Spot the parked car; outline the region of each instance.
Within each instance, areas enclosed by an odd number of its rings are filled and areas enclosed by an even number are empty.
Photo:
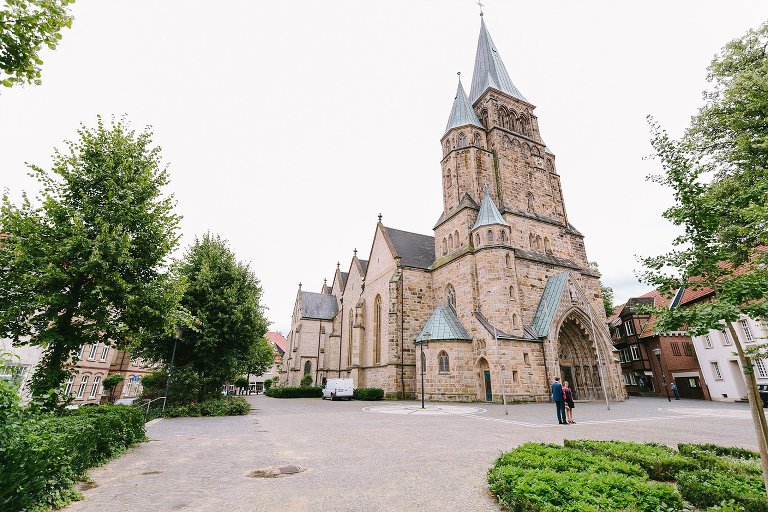
[[[758,386],[758,390],[761,401],[763,407],[768,407],[768,384],[759,384]]]
[[[333,400],[337,398],[347,398],[348,400],[352,399],[354,390],[352,378],[336,378],[334,379],[328,379],[325,384],[322,390],[322,399],[329,398]]]

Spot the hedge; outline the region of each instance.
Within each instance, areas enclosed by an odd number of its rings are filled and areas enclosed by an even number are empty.
[[[699,507],[708,507],[718,505],[725,501],[732,500],[736,505],[740,505],[747,512],[763,512],[768,511],[768,496],[765,491],[764,484],[761,476],[740,475],[724,471],[707,469],[679,475],[678,488],[684,498]]]
[[[305,386],[303,387],[272,387],[264,391],[266,396],[276,398],[317,398],[322,397],[322,387]]]
[[[382,400],[384,397],[384,390],[381,388],[358,388],[353,390],[353,399],[360,400],[373,401]]]
[[[98,406],[82,408],[57,415],[30,414],[20,420],[0,425],[0,510],[22,510],[62,506],[80,496],[72,487],[74,483],[84,477],[88,469],[117,456],[136,443],[145,440],[144,415],[141,409],[124,406]]]
[[[166,407],[165,411],[160,411],[156,412],[155,416],[173,417],[223,416],[246,415],[250,412],[250,405],[243,397],[217,397],[208,399],[202,402],[170,407]]]
[[[629,442],[613,441],[566,440],[563,444],[567,447],[582,449],[617,460],[623,460],[637,465],[644,469],[652,479],[663,481],[674,481],[680,472],[700,469],[701,465],[694,459],[687,457],[668,447],[651,443],[643,444]]]

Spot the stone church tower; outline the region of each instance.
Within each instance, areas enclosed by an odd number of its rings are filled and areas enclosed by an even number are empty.
[[[504,393],[509,401],[543,401],[549,398],[549,383],[556,375],[570,382],[578,398],[622,400],[626,395],[607,329],[597,274],[588,263],[582,234],[569,223],[553,154],[547,147],[540,134],[535,108],[514,86],[482,18],[469,98],[460,81],[446,128],[441,138],[443,207],[431,237],[384,226],[379,219],[368,261],[353,257],[348,273],[337,267],[332,286],[324,284],[320,293],[298,291],[282,381],[294,386],[308,372],[319,384],[325,377],[352,376],[357,387],[382,386],[389,397],[412,397],[421,393],[421,373],[424,372],[424,392],[430,400],[499,401]]]

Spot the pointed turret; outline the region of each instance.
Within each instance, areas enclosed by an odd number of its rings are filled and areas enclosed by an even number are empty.
[[[485,190],[485,195],[482,201],[477,219],[471,231],[473,231],[480,227],[488,225],[500,225],[509,226],[499,211],[491,197],[487,186]]]
[[[487,89],[491,87],[523,101],[527,101],[511,80],[482,18],[481,19],[481,28],[479,37],[469,102],[473,104]]]
[[[483,127],[478,118],[467,97],[461,81],[459,80],[457,91],[445,132],[446,133],[454,128],[467,125],[472,125],[483,129]]]

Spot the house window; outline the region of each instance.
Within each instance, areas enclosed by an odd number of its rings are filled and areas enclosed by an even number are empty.
[[[97,345],[96,344],[92,344],[88,355],[88,359],[91,360],[95,359],[95,357],[97,349]]]
[[[723,378],[719,366],[718,362],[712,361],[711,364],[712,369],[714,376],[716,380],[723,380]]]
[[[68,380],[65,388],[64,395],[70,395],[72,388],[74,380],[74,377],[71,376]]]
[[[631,383],[630,374],[628,373],[624,373],[626,374],[623,374],[625,385],[632,385]]]
[[[353,335],[353,310],[350,310],[349,314],[348,331],[348,336],[347,359],[347,365],[350,366],[352,365],[352,358],[353,338],[352,333]]]
[[[128,385],[124,385],[124,397],[129,397],[131,396],[131,392],[133,387],[134,377],[132,374],[129,378],[126,378],[127,384]]]
[[[304,374],[311,374],[312,366],[312,365],[311,361],[306,361],[304,367]]]
[[[709,334],[704,337],[704,346],[706,349],[710,349],[713,348],[713,347],[710,335]]]
[[[377,294],[374,304],[374,347],[373,360],[374,364],[380,363],[381,359],[381,319],[382,308],[381,301],[381,297]]]
[[[512,377],[513,383],[518,383],[518,379],[519,379],[518,375],[518,371],[512,371]]]
[[[743,318],[740,322],[740,323],[744,332],[746,341],[749,342],[754,341],[754,338],[750,327],[748,323],[748,320],[744,319]]]
[[[85,344],[83,344],[80,348],[77,355],[78,359],[82,358],[84,354]]]
[[[732,342],[729,334],[727,330],[723,330],[721,331],[722,337],[722,343],[724,346],[728,346],[732,345]]]
[[[528,366],[530,366],[530,358],[529,353],[525,352],[526,353],[523,353],[524,364]]]
[[[692,343],[690,342],[684,342],[683,344],[683,348],[686,356],[695,356],[695,350]]]
[[[83,376],[77,393],[77,398],[82,398],[86,388],[88,381],[88,376]]]
[[[627,335],[628,336],[633,335],[635,334],[631,320],[628,320],[624,322],[625,331]]]
[[[448,355],[445,351],[441,351],[438,356],[439,372],[442,373],[449,373],[449,359]]]
[[[766,371],[766,366],[765,368],[764,360],[760,359],[755,359],[755,365],[757,369],[758,376],[761,378],[768,378],[768,371]]]
[[[677,356],[681,356],[682,354],[681,353],[680,346],[679,342],[673,342],[671,344],[670,343],[673,355]]]
[[[100,360],[102,361],[106,361],[107,359],[108,354],[109,350],[109,347],[105,345],[103,348]]]
[[[641,359],[641,355],[639,346],[637,345],[632,345],[630,348],[631,352],[632,360],[636,361]]]
[[[694,377],[692,378],[688,378],[689,387],[692,388],[697,388],[701,387],[699,378],[698,377]]]
[[[89,398],[94,398],[98,394],[99,386],[101,378],[100,376],[96,376],[94,379],[92,387]]]

